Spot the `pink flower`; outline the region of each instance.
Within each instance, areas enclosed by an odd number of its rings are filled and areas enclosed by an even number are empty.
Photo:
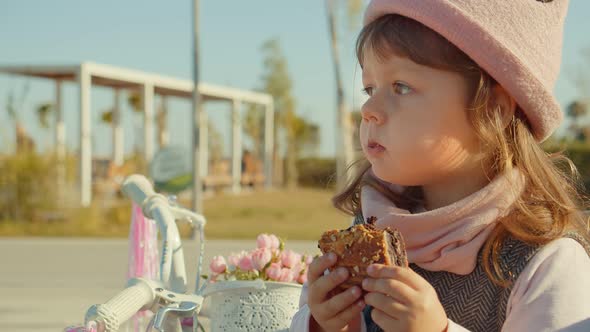
[[[303,284],[307,282],[307,269],[306,269],[301,272],[296,281],[301,284]]]
[[[281,277],[282,269],[279,263],[272,263],[266,270],[266,274],[267,276],[270,280],[279,281],[279,280]]]
[[[262,248],[279,249],[280,247],[280,241],[278,237],[276,235],[272,234],[259,234],[257,238],[257,246],[258,248]]]
[[[291,268],[291,269],[296,277],[297,276],[307,269],[307,266],[302,262],[298,262],[295,266]]]
[[[259,234],[257,238],[257,247],[260,248],[271,248],[271,245],[272,241],[269,235],[267,234]]]
[[[286,250],[281,253],[280,259],[283,265],[284,266],[290,268],[294,267],[294,266],[300,262],[301,262],[301,255],[294,252],[290,250]]]
[[[225,260],[223,256],[215,256],[212,260],[209,267],[210,267],[211,272],[215,274],[220,274],[225,272],[227,268],[227,265]]]
[[[237,267],[241,257],[241,255],[237,254],[232,254],[228,256],[228,264],[231,270],[232,269],[236,267]]]
[[[273,249],[279,249],[280,247],[280,241],[278,237],[276,235],[272,234],[270,236],[269,234],[270,240],[270,248]]]
[[[249,254],[246,254],[239,259],[238,266],[242,271],[249,271],[254,269],[252,258]]]
[[[265,247],[261,248],[259,248],[252,252],[252,262],[255,269],[259,271],[262,271],[266,265],[270,262],[272,258],[272,254],[269,248]]]
[[[294,279],[294,274],[292,270],[288,268],[282,268],[281,273],[281,277],[280,275],[279,281],[284,282],[292,282]]]

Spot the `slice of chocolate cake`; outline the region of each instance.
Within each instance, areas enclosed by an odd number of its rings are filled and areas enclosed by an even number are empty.
[[[348,269],[350,277],[346,282],[341,285],[342,288],[349,288],[355,285],[359,285],[365,277],[367,277],[366,269],[369,265],[374,263],[407,267],[408,263],[405,248],[404,241],[399,231],[388,228],[383,230],[377,229],[374,225],[375,217],[367,218],[367,223],[353,226],[345,230],[331,230],[324,233],[318,243],[318,246],[324,254],[331,252],[337,254],[337,262],[333,268],[344,267]]]

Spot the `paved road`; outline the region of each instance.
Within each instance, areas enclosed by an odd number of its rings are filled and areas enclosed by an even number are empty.
[[[125,284],[127,257],[127,241],[123,239],[90,239],[26,238],[14,239],[0,238],[0,332],[50,332],[60,331],[66,326],[82,322],[84,314],[90,305],[104,302],[122,288]],[[223,255],[254,247],[256,241],[230,240],[211,240],[207,242],[206,263],[214,255]],[[188,276],[193,290],[196,270],[197,242],[186,240],[184,244]],[[316,243],[312,241],[290,241],[286,247],[299,252],[313,254],[317,253]]]

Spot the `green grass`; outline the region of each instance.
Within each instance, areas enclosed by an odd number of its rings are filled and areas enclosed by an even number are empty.
[[[205,214],[209,220],[206,229],[207,236],[211,238],[222,238],[226,237],[239,238],[251,238],[262,232],[273,233],[286,239],[318,239],[322,232],[327,229],[348,227],[351,218],[333,208],[330,201],[332,192],[309,189],[301,189],[294,191],[262,192],[237,196],[222,195],[205,201]]]
[[[343,228],[348,226],[351,218],[333,208],[330,202],[332,192],[324,190],[306,189],[299,189],[290,191],[276,191],[247,193],[240,195],[229,195],[219,194],[204,201],[205,213],[208,223],[205,229],[207,238],[245,238],[250,239],[261,233],[273,233],[287,240],[316,240],[326,229]],[[71,210],[65,214],[64,220],[50,222],[28,222],[0,221],[0,236],[82,236],[105,237],[127,237],[130,219],[130,204],[125,199],[119,207],[107,210],[101,209],[99,201],[89,208]],[[188,235],[188,227],[180,227],[184,236]]]

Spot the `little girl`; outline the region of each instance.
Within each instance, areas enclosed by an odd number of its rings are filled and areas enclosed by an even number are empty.
[[[590,331],[590,250],[587,220],[581,210],[583,200],[577,192],[575,179],[563,171],[569,167],[576,176],[574,164],[561,154],[546,154],[538,144],[550,136],[562,119],[560,108],[552,93],[559,71],[563,26],[568,0],[371,0],[365,14],[364,27],[357,40],[357,55],[362,71],[364,91],[370,96],[362,108],[360,140],[365,158],[351,184],[334,198],[335,206],[355,217],[356,224],[374,216],[378,227],[398,228],[405,238],[410,269],[372,264],[361,286],[337,293],[337,286],[349,277],[347,269],[324,273],[337,259],[331,253],[317,258],[309,268],[308,283],[302,294],[301,308],[292,321],[291,331],[417,331],[421,332],[462,331]]]

